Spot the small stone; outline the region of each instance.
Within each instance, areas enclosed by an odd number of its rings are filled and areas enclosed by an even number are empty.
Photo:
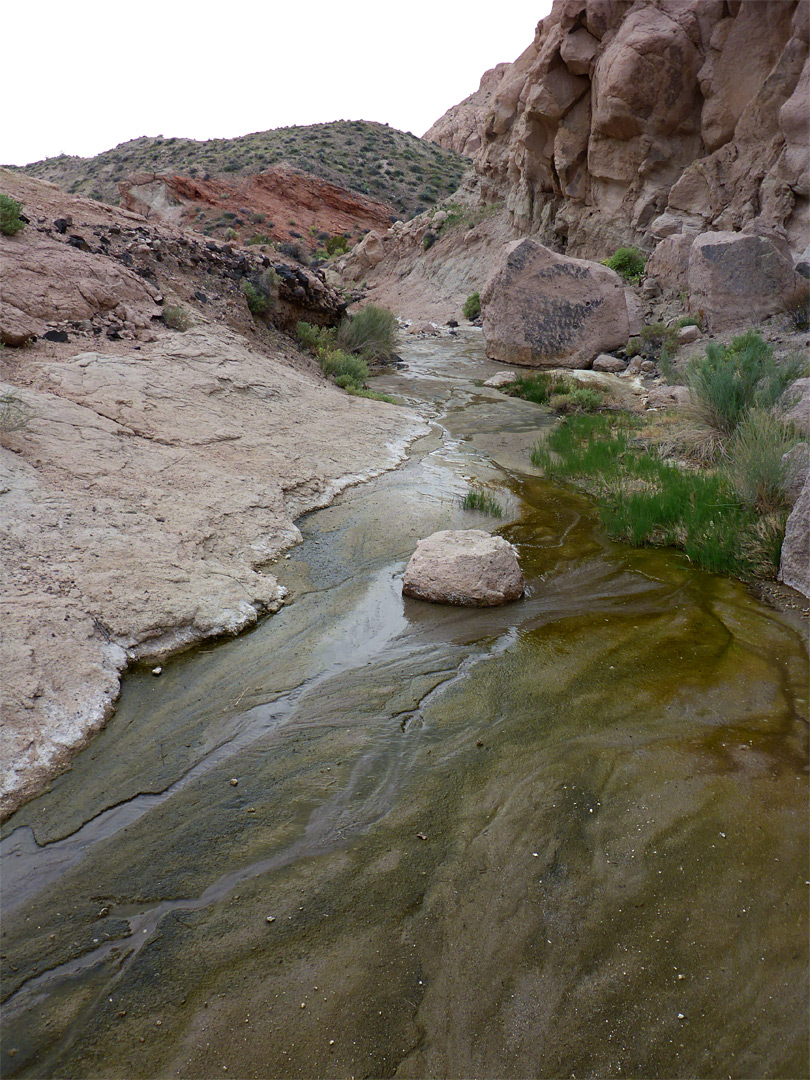
[[[702,334],[698,326],[694,325],[687,325],[682,327],[678,331],[678,340],[679,344],[690,344],[700,339]]]
[[[335,1045],[335,1041],[334,1039],[330,1039],[329,1041],[329,1045],[331,1046]]]
[[[238,786],[239,780],[236,778],[231,778],[230,783],[230,785],[234,787]]]
[[[418,834],[417,832],[417,837],[421,839],[422,840],[427,840],[427,836],[423,832],[419,832]]]
[[[266,918],[266,922],[269,923],[276,921],[276,917],[269,914]]]
[[[161,675],[163,670],[161,666],[155,666],[151,671],[152,675],[157,677]]]

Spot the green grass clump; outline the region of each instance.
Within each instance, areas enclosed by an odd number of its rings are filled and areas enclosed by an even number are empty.
[[[551,380],[547,372],[540,372],[530,375],[519,375],[513,383],[508,384],[501,388],[503,393],[515,397],[519,397],[537,404],[545,404],[549,401]]]
[[[792,437],[779,436],[776,419],[752,418],[730,454],[728,467],[716,470],[684,470],[638,444],[637,436],[643,422],[629,414],[576,415],[566,418],[532,454],[532,462],[554,481],[574,481],[597,497],[600,517],[610,536],[634,545],[674,546],[682,549],[693,563],[710,572],[750,579],[776,577],[787,512],[783,495],[784,473],[780,470],[781,456]]]
[[[806,362],[797,357],[778,365],[774,358],[772,349],[756,331],[751,330],[733,339],[730,345],[713,342],[707,344],[705,355],[691,360],[686,369],[686,381],[695,396],[700,417],[707,425],[724,436],[731,436],[752,408],[770,408],[777,402],[788,385],[806,371]]]
[[[637,283],[643,276],[646,263],[646,259],[637,247],[619,247],[610,258],[603,260],[603,264],[618,273],[629,283]]]
[[[22,218],[22,204],[18,201],[5,194],[0,193],[0,233],[7,236],[14,236],[25,227],[25,222]]]
[[[475,320],[479,316],[481,309],[480,294],[476,291],[468,296],[463,305],[462,312],[463,317],[471,321]]]
[[[361,355],[369,362],[390,362],[393,357],[397,339],[398,326],[395,314],[388,309],[374,304],[367,305],[341,322],[337,330],[336,340],[338,347],[348,352]]]
[[[588,412],[597,411],[605,405],[605,388],[600,386],[594,387],[583,387],[574,380],[563,375],[546,372],[537,372],[530,375],[520,376],[512,383],[502,388],[503,392],[510,396],[519,397],[537,404],[547,404],[557,412],[583,411]]]
[[[500,503],[487,491],[479,487],[470,487],[466,494],[460,498],[460,506],[466,510],[474,510],[498,518],[503,517],[503,509]]]

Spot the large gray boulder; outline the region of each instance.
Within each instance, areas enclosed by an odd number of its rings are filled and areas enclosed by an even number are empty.
[[[518,599],[523,595],[525,584],[514,547],[501,537],[491,535],[481,530],[440,531],[420,541],[406,569],[403,580],[403,594],[431,602],[469,606],[494,606]]]
[[[788,519],[781,553],[780,580],[810,599],[810,479],[807,479]]]
[[[688,287],[691,310],[703,310],[713,333],[751,324],[781,311],[786,296],[794,288],[797,279],[787,245],[779,239],[751,233],[712,232],[699,235],[691,244],[688,268]]]
[[[626,344],[630,327],[623,283],[617,274],[601,264],[560,255],[531,239],[523,238],[507,245],[496,262],[481,294],[484,334],[488,357],[504,362],[533,367],[587,368],[597,355]]]

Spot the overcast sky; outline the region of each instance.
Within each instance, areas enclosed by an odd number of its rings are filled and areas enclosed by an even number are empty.
[[[231,137],[276,127],[352,118],[378,121],[420,135],[448,108],[475,90],[484,71],[499,62],[513,60],[531,43],[536,22],[550,11],[551,0],[511,0],[507,5],[414,0],[393,4],[326,0],[266,0],[262,4],[221,2],[209,5],[163,0],[122,3],[117,0],[8,0],[2,19],[4,44],[0,61],[0,89],[4,106],[0,129],[0,164],[22,164],[63,153],[91,156],[137,136]]]

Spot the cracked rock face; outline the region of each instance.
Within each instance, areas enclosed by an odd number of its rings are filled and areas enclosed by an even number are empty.
[[[491,535],[481,530],[444,530],[419,541],[403,576],[403,594],[426,601],[465,606],[495,606],[518,599],[523,595],[525,584],[514,547],[501,537]]]
[[[472,156],[488,202],[504,198],[515,227],[552,245],[567,244],[568,254],[600,258],[622,244],[654,245],[653,221],[663,213],[697,231],[781,230],[796,255],[808,244],[808,78],[808,5],[794,0],[555,0],[550,14],[538,24],[533,41],[514,62],[487,73],[478,92],[447,112],[425,136]]]
[[[503,362],[531,366],[561,366],[585,368],[601,353],[623,345],[629,336],[629,321],[623,285],[616,272],[598,264],[559,255],[533,240],[527,238],[507,245],[496,263],[481,295],[484,334],[489,357]]]

